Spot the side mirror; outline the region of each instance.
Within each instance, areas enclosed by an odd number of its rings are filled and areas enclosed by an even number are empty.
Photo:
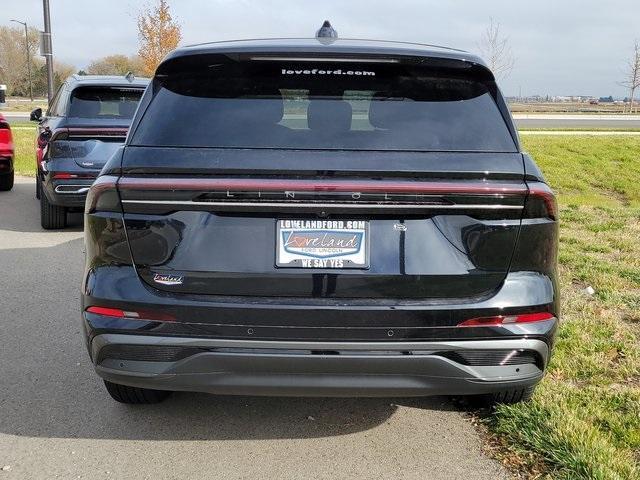
[[[35,108],[30,114],[30,120],[40,122],[42,119],[42,108]]]

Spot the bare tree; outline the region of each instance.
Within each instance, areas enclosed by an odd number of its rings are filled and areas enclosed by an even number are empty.
[[[632,58],[627,64],[624,74],[626,79],[618,83],[622,86],[626,87],[629,91],[629,113],[633,113],[634,109],[634,100],[636,89],[640,88],[640,41],[636,40],[634,44],[634,50]]]
[[[28,67],[25,52],[25,35],[22,27],[16,28],[12,27],[0,26],[0,77],[1,83],[6,84],[11,95],[21,95],[29,92]],[[30,60],[34,63],[34,58],[39,46],[38,33],[36,29],[30,28],[28,34],[28,44]]]
[[[490,23],[483,33],[478,44],[479,51],[496,77],[502,79],[506,78],[511,72],[515,63],[515,58],[509,42],[509,38],[503,35],[501,31],[501,25],[490,17]]]

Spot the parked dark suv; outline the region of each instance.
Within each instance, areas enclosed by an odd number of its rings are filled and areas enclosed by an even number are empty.
[[[528,398],[548,363],[559,315],[556,276],[557,216],[555,198],[532,159],[522,152],[510,114],[491,72],[479,58],[462,51],[414,44],[352,40],[290,39],[224,42],[180,48],[164,59],[143,97],[125,143],[105,167],[88,194],[85,215],[86,266],[82,299],[82,318],[91,359],[114,399],[127,403],[154,403],[174,390],[237,394],[338,396],[479,395],[506,403]]]
[[[141,96],[149,80],[142,78],[136,79],[130,73],[127,77],[107,76],[91,76],[73,75],[66,80],[53,98],[46,114],[43,118],[40,107],[31,113],[31,120],[39,122],[36,143],[36,197],[40,200],[42,228],[57,229],[66,227],[67,211],[83,209],[88,189],[106,162],[124,140]]]

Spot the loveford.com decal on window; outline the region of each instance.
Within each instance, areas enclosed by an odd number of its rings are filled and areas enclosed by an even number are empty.
[[[334,70],[312,69],[304,69],[298,70],[282,69],[281,71],[282,75],[345,75],[368,76],[375,76],[375,72],[370,71],[352,70],[344,70],[340,69]]]

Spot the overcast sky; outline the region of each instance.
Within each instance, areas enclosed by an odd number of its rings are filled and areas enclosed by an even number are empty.
[[[311,37],[325,18],[329,19],[342,37],[396,40],[436,44],[477,51],[477,42],[492,17],[501,24],[504,33],[509,37],[517,62],[510,76],[500,83],[506,95],[517,95],[521,87],[523,95],[625,95],[625,90],[617,84],[621,79],[625,64],[631,55],[634,38],[640,38],[640,0],[449,0],[248,0],[169,0],[174,16],[182,26],[183,44],[232,39],[298,36]],[[143,6],[154,0],[51,0],[53,44],[55,58],[82,68],[96,58],[115,53],[134,54],[137,50],[136,15]],[[42,29],[42,0],[0,0],[0,25],[9,25],[9,19],[16,18]]]

